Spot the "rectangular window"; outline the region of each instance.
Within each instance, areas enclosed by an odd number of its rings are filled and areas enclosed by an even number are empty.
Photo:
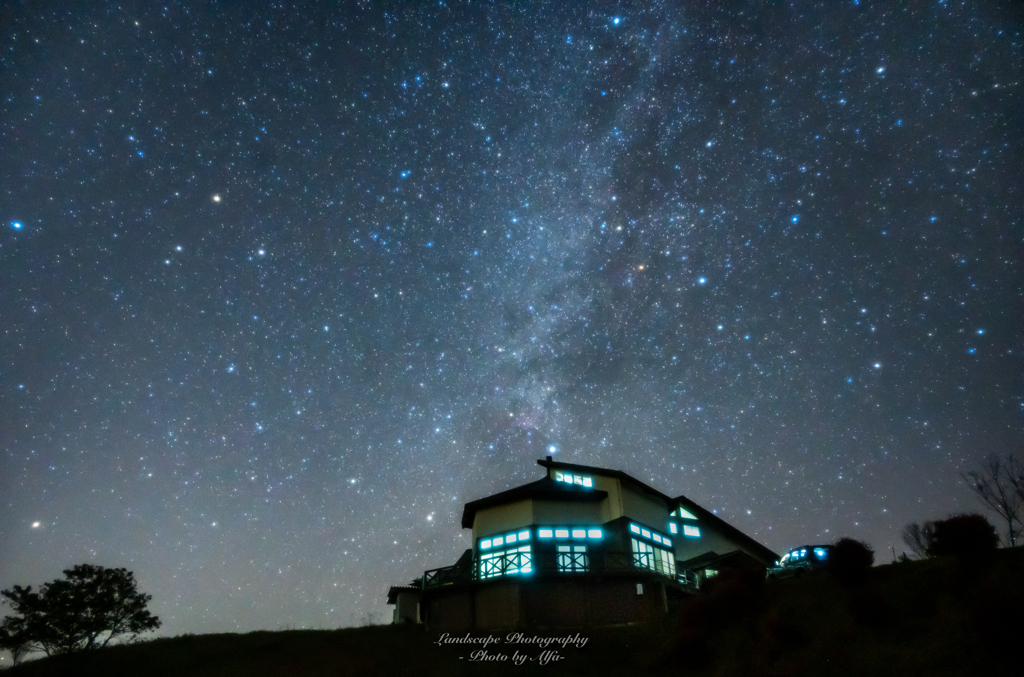
[[[572,538],[586,538],[586,529],[572,529]]]
[[[569,538],[569,529],[555,529],[555,538]]]
[[[694,526],[687,525],[683,525],[683,532],[685,536],[692,537],[700,537],[700,531],[698,527]]]
[[[521,541],[529,540],[530,538],[530,534],[529,530],[527,530],[519,532],[518,536],[518,540]]]
[[[538,529],[538,538],[553,538],[553,529]]]
[[[482,555],[479,561],[479,578],[484,579],[513,574],[524,573],[532,573],[532,556],[531,549],[529,545],[498,552],[493,552]]]
[[[674,578],[676,573],[674,556],[669,551],[655,547],[656,556],[656,568],[659,573]]]
[[[645,568],[655,570],[654,549],[651,545],[647,543],[634,538],[635,539],[631,539],[634,565],[640,568]]]
[[[676,567],[673,552],[662,548],[657,548],[641,540],[633,538],[631,539],[634,565],[640,568],[646,568],[672,578],[676,577]]]
[[[591,477],[572,474],[559,471],[555,471],[554,477],[556,481],[567,483],[588,488],[593,488],[593,481]]]
[[[557,545],[558,559],[558,572],[585,572],[589,570],[589,558],[586,545]]]
[[[603,533],[601,529],[589,529],[587,532],[588,537],[592,539],[600,539],[603,537]]]

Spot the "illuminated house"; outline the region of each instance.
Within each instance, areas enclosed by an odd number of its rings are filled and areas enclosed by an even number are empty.
[[[395,605],[394,622],[421,622],[432,629],[461,631],[521,627],[575,627],[650,622],[665,615],[673,601],[692,593],[703,578],[732,563],[764,567],[779,559],[776,554],[685,497],[668,496],[621,471],[558,462],[549,457],[537,463],[546,470],[543,479],[465,504],[461,526],[473,529],[473,545],[454,565],[428,571],[410,585],[390,588],[387,603]]]

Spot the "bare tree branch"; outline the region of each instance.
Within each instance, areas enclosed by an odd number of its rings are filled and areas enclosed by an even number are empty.
[[[994,511],[1006,523],[1006,546],[1015,547],[1024,525],[1024,464],[1012,453],[1005,458],[992,454],[981,465],[980,469],[967,472],[962,476],[968,485],[986,507]]]

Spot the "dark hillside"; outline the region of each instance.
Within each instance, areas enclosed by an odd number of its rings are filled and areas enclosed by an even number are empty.
[[[343,676],[352,675],[547,675],[641,674],[710,676],[809,675],[907,675],[970,676],[1020,667],[1019,643],[1024,605],[1024,548],[996,552],[989,560],[970,562],[942,559],[875,567],[862,585],[844,585],[827,575],[766,584],[761,580],[722,576],[660,628],[580,631],[589,641],[583,649],[549,647],[564,659],[541,665],[534,659],[518,667],[511,663],[471,663],[468,659],[474,647],[436,646],[437,634],[428,635],[416,628],[387,626],[329,631],[292,631],[174,637],[67,657],[32,661],[6,673],[11,677],[112,676],[116,675],[222,677],[249,675]],[[535,659],[543,652],[538,647],[501,645],[489,647],[489,654],[524,654]],[[525,631],[526,636],[555,637],[565,632]]]

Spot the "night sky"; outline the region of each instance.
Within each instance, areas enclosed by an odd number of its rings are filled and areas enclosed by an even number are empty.
[[[77,562],[133,569],[168,634],[350,625],[390,619],[386,588],[456,560],[471,538],[459,525],[463,503],[542,477],[538,457],[620,469],[670,495],[685,494],[774,550],[850,536],[867,541],[887,563],[906,523],[981,508],[960,477],[984,455],[1020,449],[1024,409],[1024,113],[1024,12],[1010,3],[768,3],[764,4],[443,2],[283,6],[264,3],[4,2],[0,20],[0,586],[41,584]]]

